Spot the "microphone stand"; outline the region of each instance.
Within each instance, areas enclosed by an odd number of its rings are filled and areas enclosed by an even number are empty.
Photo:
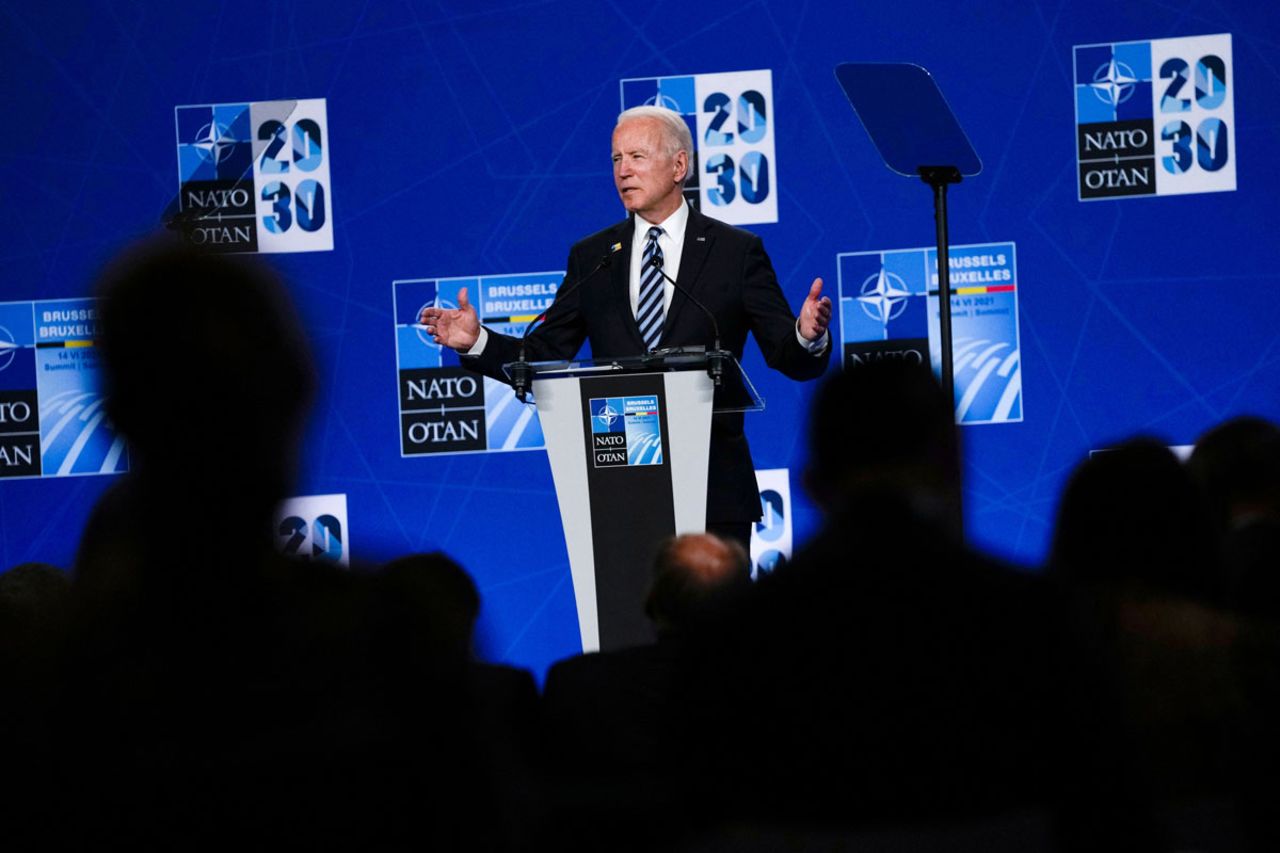
[[[558,292],[551,306],[527,325],[520,339],[517,360],[510,365],[509,374],[513,390],[518,401],[525,404],[532,378],[533,370],[526,356],[526,344],[531,332],[540,322],[545,320],[562,296],[566,295],[589,280],[612,263],[613,257],[620,249],[620,245],[603,256],[591,271]]]
[[[715,387],[721,387],[722,381],[724,360],[729,354],[721,348],[719,326],[714,314],[685,288],[668,275],[663,268],[664,261],[662,255],[655,255],[649,262],[650,266],[657,270],[661,276],[703,312],[709,320],[713,328],[713,348],[706,352],[707,368],[708,373]]]

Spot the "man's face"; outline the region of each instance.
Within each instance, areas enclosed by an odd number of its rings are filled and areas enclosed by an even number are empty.
[[[615,129],[612,139],[612,151],[615,185],[625,208],[653,223],[663,222],[683,201],[682,188],[688,165],[686,153],[682,151],[671,157],[664,143],[663,126],[658,119],[641,117],[628,120]]]

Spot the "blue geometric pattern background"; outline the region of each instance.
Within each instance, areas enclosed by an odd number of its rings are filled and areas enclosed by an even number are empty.
[[[929,246],[934,229],[928,188],[885,170],[831,73],[845,61],[916,61],[932,71],[986,166],[950,191],[951,238],[956,244],[1016,243],[1022,386],[1021,422],[965,427],[967,529],[972,542],[1027,565],[1043,558],[1063,480],[1087,452],[1141,431],[1182,446],[1227,416],[1249,412],[1280,419],[1280,276],[1273,260],[1280,179],[1280,15],[1256,0],[1062,0],[860,3],[826,0],[619,3],[614,0],[479,0],[159,4],[140,0],[81,0],[51,4],[0,0],[1,108],[12,120],[0,140],[0,302],[82,298],[102,265],[128,243],[155,230],[176,194],[175,107],[317,98],[326,102],[334,249],[264,257],[287,277],[307,328],[323,383],[304,443],[300,494],[346,494],[355,563],[439,547],[471,570],[485,599],[478,642],[483,655],[536,669],[577,650],[577,620],[551,475],[542,451],[403,458],[400,451],[392,281],[561,269],[571,242],[621,218],[607,155],[622,80],[767,69],[772,72],[778,223],[758,225],[789,301],[797,308],[815,275],[835,294],[838,254]],[[1214,33],[1232,34],[1236,191],[1084,203],[1077,200],[1075,48]],[[115,476],[0,480],[0,568],[34,559],[69,566],[90,508]],[[797,477],[806,465],[804,415],[815,386],[780,378],[750,346],[743,364],[769,404],[746,421],[757,466],[792,470],[792,527],[799,548],[820,522]]]

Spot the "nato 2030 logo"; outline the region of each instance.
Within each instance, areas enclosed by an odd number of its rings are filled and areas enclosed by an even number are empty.
[[[618,467],[660,465],[664,462],[659,402],[656,395],[595,398],[589,399],[589,408],[592,459],[595,467]]]
[[[965,424],[1000,423],[1023,420],[1015,246],[1012,242],[951,246],[949,262],[952,291],[953,368],[957,422]],[[878,252],[841,253],[837,257],[840,328],[843,366],[847,369],[863,363],[891,359],[931,365],[936,374],[941,368],[937,257],[935,249],[909,249]]]
[[[277,550],[284,555],[319,562],[326,562],[346,566],[350,565],[349,543],[347,539],[347,499],[345,494],[290,497],[277,507],[274,525]]]
[[[1146,41],[1078,46],[1074,47],[1074,78],[1078,164],[1078,191],[1080,200],[1136,196],[1167,195],[1235,190],[1236,186],[1232,54],[1230,33]]]
[[[789,469],[762,469],[755,472],[761,502],[762,518],[753,525],[750,545],[751,575],[753,581],[771,573],[790,560],[793,542],[790,482]]]
[[[724,222],[739,225],[778,222],[774,119],[771,70],[627,79],[620,81],[622,109],[645,105],[665,106],[684,116],[694,140],[695,155],[685,187],[685,196],[702,212]]]
[[[179,175],[178,226],[188,242],[216,251],[270,253],[332,250],[333,242],[326,106],[324,98],[306,100],[183,106],[175,108]]]
[[[550,307],[564,275],[560,271],[448,278],[398,280],[393,282],[402,456],[449,453],[542,449],[545,443],[534,405],[520,404],[510,386],[463,368],[456,352],[435,343],[418,321],[422,309],[429,306],[457,308],[459,292],[464,286],[482,324],[503,334],[520,337],[528,324]]]
[[[93,346],[97,335],[97,301],[90,299],[0,303],[0,478],[64,476],[119,473],[128,469],[127,445],[104,414],[97,349]]]

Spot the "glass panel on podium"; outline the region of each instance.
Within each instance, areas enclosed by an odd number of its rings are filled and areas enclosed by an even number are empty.
[[[712,406],[713,413],[749,412],[764,411],[766,404],[735,357],[727,351],[709,352],[700,345],[660,349],[646,355],[610,358],[533,362],[528,365],[535,381],[530,399],[536,403],[537,384],[535,380],[571,376],[595,376],[615,374],[695,370],[710,371],[719,365],[719,382],[713,381],[714,394]],[[503,365],[509,376],[514,363]]]

